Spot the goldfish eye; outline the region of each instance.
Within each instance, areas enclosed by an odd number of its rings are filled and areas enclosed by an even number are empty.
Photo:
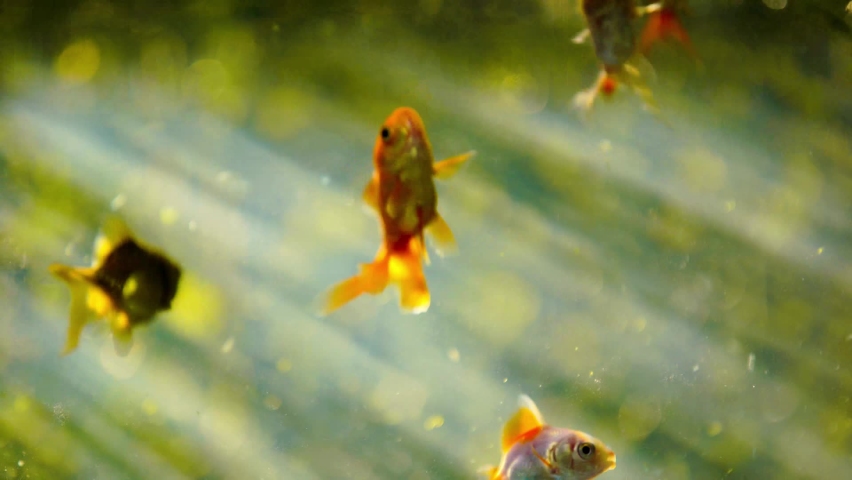
[[[390,132],[388,128],[387,127],[383,127],[381,130],[380,134],[382,139],[386,141],[388,140],[390,136]]]
[[[586,460],[590,459],[594,455],[595,451],[595,446],[590,443],[582,443],[577,447],[577,451],[581,459]]]

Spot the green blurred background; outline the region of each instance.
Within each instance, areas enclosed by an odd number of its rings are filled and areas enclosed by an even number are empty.
[[[583,24],[575,0],[336,0],[85,1],[1,0],[0,13],[0,479],[468,479],[480,466],[499,462],[499,432],[523,392],[534,398],[549,423],[589,431],[616,450],[619,466],[604,479],[841,479],[852,473],[852,35],[845,1],[692,1],[684,20],[705,65],[702,70],[676,45],[662,44],[647,56],[656,74],[648,80],[672,129],[642,110],[641,102],[627,90],[599,104],[585,121],[571,107],[572,96],[595,80],[598,68],[590,46],[570,43]],[[383,119],[401,104],[420,111],[439,159],[473,149],[479,153],[459,175],[439,185],[439,209],[457,236],[460,253],[426,267],[434,303],[419,317],[399,314],[394,291],[358,300],[326,319],[312,315],[314,297],[373,257],[380,240],[376,219],[361,206],[360,192],[370,175],[372,143]],[[127,358],[116,357],[104,328],[89,327],[76,353],[61,359],[70,294],[46,269],[51,262],[87,265],[100,222],[111,211],[118,211],[140,238],[175,257],[186,270],[174,309],[135,335],[137,344]]]

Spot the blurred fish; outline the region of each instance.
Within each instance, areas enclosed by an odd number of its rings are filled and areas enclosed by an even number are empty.
[[[119,355],[125,356],[132,347],[132,329],[139,325],[149,323],[157,313],[170,309],[172,301],[176,295],[181,272],[180,267],[162,254],[138,242],[123,221],[112,215],[105,222],[95,244],[94,259],[92,267],[72,267],[53,263],[49,268],[53,274],[67,283],[71,291],[70,323],[63,355],[67,355],[76,349],[83,327],[94,318],[107,318],[113,334],[115,349]]]
[[[589,480],[616,467],[616,457],[614,452],[601,441],[582,432],[547,425],[535,404],[527,395],[521,395],[519,399],[520,408],[504,425],[502,436],[502,459],[499,467],[487,466],[480,469],[480,473],[487,476],[488,480]]]
[[[582,0],[581,9],[588,26],[573,39],[574,43],[582,43],[591,37],[596,55],[603,67],[594,85],[589,89],[579,92],[574,98],[574,104],[584,112],[590,110],[599,94],[607,98],[613,96],[620,82],[632,88],[636,94],[642,98],[647,108],[654,112],[659,113],[651,91],[645,84],[638,69],[634,64],[641,58],[641,52],[637,52],[637,42],[634,23],[637,18],[648,13],[659,11],[661,7],[659,3],[637,8],[633,0]]]
[[[672,38],[681,43],[688,52],[698,61],[699,57],[693,46],[690,38],[680,20],[678,12],[686,9],[685,0],[664,0],[658,3],[646,6],[645,11],[648,15],[647,21],[638,41],[638,52],[644,55],[658,42],[668,38]]]
[[[437,195],[433,178],[448,179],[476,152],[469,152],[434,163],[432,149],[424,125],[418,113],[410,108],[402,107],[395,110],[385,121],[381,128],[374,147],[374,173],[363,194],[364,202],[380,215],[383,234],[383,241],[373,262],[361,265],[358,274],[334,286],[326,295],[323,314],[329,314],[364,293],[377,294],[385,290],[389,283],[396,284],[400,290],[400,305],[403,312],[424,313],[430,305],[430,295],[420,261],[430,262],[424,241],[424,232],[428,232],[436,244],[439,255],[455,250],[455,239],[449,227],[437,212]]]

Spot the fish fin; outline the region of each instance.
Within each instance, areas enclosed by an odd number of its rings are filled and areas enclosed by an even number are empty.
[[[663,7],[662,2],[653,3],[648,5],[635,7],[635,11],[637,16],[642,16],[654,13],[660,11]]]
[[[359,265],[359,273],[337,284],[327,291],[323,299],[323,305],[318,315],[326,316],[365,293],[374,295],[382,292],[387,286],[389,279],[388,271],[389,257],[384,244],[379,250],[375,259],[372,263],[363,264]]]
[[[417,212],[419,227],[419,235],[418,235],[420,244],[423,248],[421,250],[422,259],[424,264],[428,266],[431,262],[429,256],[428,251],[425,247],[425,235],[426,225],[424,225],[422,210],[418,206]]]
[[[526,395],[522,395],[519,402],[520,406],[514,415],[508,420],[504,426],[502,436],[502,449],[504,453],[517,443],[531,439],[541,431],[545,425],[540,413],[534,403]]]
[[[581,44],[587,41],[587,40],[590,36],[590,30],[587,28],[581,31],[572,38],[572,42],[575,44]]]
[[[591,110],[599,94],[601,93],[608,97],[614,93],[618,85],[616,78],[607,73],[605,70],[601,70],[594,84],[589,88],[582,90],[575,94],[572,100],[573,107],[580,111],[581,115],[585,117]]]
[[[552,473],[556,471],[555,466],[549,461],[545,458],[530,444],[529,447],[533,455]]]
[[[679,42],[690,55],[698,62],[699,66],[703,66],[699,56],[692,43],[690,38],[679,17],[675,9],[668,7],[661,7],[649,13],[648,19],[639,38],[637,51],[643,54],[647,53],[653,45],[667,38],[671,38]]]
[[[366,205],[376,211],[379,211],[378,202],[379,184],[378,175],[374,173],[371,179],[367,184],[363,192],[362,197]]]
[[[431,223],[427,226],[426,230],[434,242],[436,247],[435,250],[440,256],[444,256],[456,253],[458,249],[452,230],[440,215],[436,212],[435,216]]]
[[[119,245],[133,236],[132,232],[123,220],[115,214],[109,214],[105,219],[103,223],[98,236],[95,241],[94,249],[95,265],[99,264]]]
[[[125,357],[129,354],[133,347],[134,343],[130,326],[129,319],[126,313],[120,312],[113,321],[112,329],[113,333],[113,344],[116,355],[120,357]]]
[[[87,296],[91,286],[88,279],[91,274],[91,269],[76,268],[58,264],[54,264],[49,267],[50,272],[67,283],[71,293],[71,302],[69,318],[69,325],[65,345],[61,354],[63,356],[70,354],[77,348],[84,327],[91,321],[92,313],[87,304]]]
[[[439,161],[434,163],[433,168],[435,178],[445,180],[455,175],[464,163],[477,153],[474,151],[470,151],[465,153]]]
[[[495,466],[491,465],[487,465],[478,469],[477,473],[479,476],[487,478],[489,480],[504,480],[505,477],[499,473],[499,468]]]
[[[430,305],[430,296],[421,261],[425,247],[418,236],[411,238],[406,249],[402,251],[389,253],[388,270],[389,281],[397,285],[400,290],[400,306],[404,313],[418,314],[426,312]]]

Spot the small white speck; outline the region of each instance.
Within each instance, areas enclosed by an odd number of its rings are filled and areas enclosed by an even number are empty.
[[[504,378],[503,381],[503,383],[507,383],[508,379],[509,378]]]
[[[230,353],[232,350],[235,342],[234,337],[229,337],[222,346],[220,351],[224,354]]]
[[[222,171],[218,173],[216,177],[216,181],[220,183],[225,183],[232,179],[233,176],[231,172],[227,171]]]
[[[331,181],[329,176],[322,176],[320,180],[321,185],[323,186],[327,186],[330,184],[330,180]]]
[[[698,364],[697,364],[693,366],[692,371],[695,372],[699,371],[700,368]]]
[[[24,460],[19,460],[18,462],[18,466],[21,467],[23,467],[25,464]]]
[[[126,202],[126,198],[124,194],[119,194],[112,200],[110,206],[113,211],[117,211],[118,210],[124,206]]]
[[[750,353],[748,357],[748,361],[747,366],[749,372],[753,372],[754,370],[756,356],[752,353]]]

